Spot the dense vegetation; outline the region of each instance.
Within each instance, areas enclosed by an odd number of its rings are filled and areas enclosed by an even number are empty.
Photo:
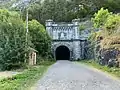
[[[79,19],[86,18],[90,18],[94,15],[93,19],[92,20],[95,29],[99,28],[101,30],[98,32],[93,31],[95,30],[91,30],[92,34],[89,39],[90,43],[91,43],[88,48],[89,48],[89,53],[88,53],[93,59],[93,57],[97,59],[103,57],[105,54],[107,57],[107,54],[112,52],[108,52],[105,50],[113,50],[116,56],[112,56],[117,58],[119,55],[118,56],[120,45],[120,38],[119,34],[120,28],[119,29],[120,21],[120,15],[118,14],[120,9],[120,0],[11,0],[8,2],[1,0],[0,7],[1,8],[6,8],[12,11],[8,11],[3,9],[0,10],[0,42],[1,40],[0,47],[0,51],[1,49],[0,56],[0,67],[2,67],[6,69],[11,66],[12,63],[17,64],[21,65],[21,64],[26,62],[26,54],[29,52],[28,47],[32,47],[32,48],[36,49],[41,57],[51,57],[50,52],[51,39],[49,37],[44,27],[45,23],[45,20],[49,19],[53,19],[53,20],[58,22],[63,21],[67,22],[71,21],[76,18],[81,18]],[[26,43],[26,21],[25,23],[26,17],[26,11],[28,8],[29,16],[29,21],[28,25],[29,27],[29,32],[27,38],[28,41]],[[85,26],[80,26],[81,30],[83,30]],[[14,10],[15,10],[19,13],[13,12],[13,11]],[[101,10],[101,7],[105,7],[103,8]],[[97,12],[95,15],[93,13]],[[43,25],[39,24],[42,23]],[[109,58],[105,59],[108,60]]]
[[[2,10],[1,8],[0,13],[0,49],[1,47],[0,52],[0,65],[1,69],[7,69],[9,66],[10,65],[14,63],[19,63],[24,62],[25,58],[24,53],[25,55],[26,50],[25,52],[26,49],[25,44],[26,46],[25,39],[26,41],[25,37],[26,39],[25,34],[26,33],[25,30],[24,23],[22,19],[20,17],[18,13],[14,12],[10,12],[7,10]]]
[[[120,49],[120,16],[119,14],[115,14],[111,12],[108,11],[108,9],[104,9],[102,8],[96,13],[95,14],[93,19],[92,17],[93,24],[94,22],[94,27],[97,28],[101,29],[100,30],[99,32],[94,32],[93,30],[93,32],[90,38],[89,38],[91,42],[92,45],[91,46],[95,47],[94,48],[93,52],[96,59],[102,60],[101,64],[106,65],[110,63],[109,61],[110,59],[114,59],[118,61],[114,61],[117,62],[119,61]],[[113,62],[112,60],[111,62]]]
[[[35,48],[42,57],[44,57],[48,56],[49,58],[51,57],[47,55],[51,55],[50,54],[51,49],[50,51],[51,45],[51,39],[48,35],[43,25],[42,25],[36,20],[31,20],[33,21],[29,21],[28,25],[30,34],[30,36],[32,36],[31,42],[33,43]]]
[[[21,11],[23,12],[23,16],[25,19],[25,10],[26,12],[25,7],[29,8],[29,18],[30,20],[35,19],[39,21],[39,22],[44,24],[45,22],[45,20],[49,19],[53,19],[55,21],[68,21],[68,22],[72,20],[72,19],[79,18],[91,17],[92,15],[102,7],[106,8],[110,11],[116,13],[120,12],[120,0],[11,0],[7,2],[7,1],[2,0],[0,5],[2,9],[3,8],[7,8],[13,10]],[[28,7],[27,6],[28,4]]]
[[[35,19],[44,24],[45,22],[45,20],[49,19],[53,19],[53,20],[58,22],[62,21],[63,23],[63,21],[68,22],[72,21],[72,19],[79,18],[84,18],[88,17],[88,18],[90,17],[97,11],[102,7],[107,8],[111,11],[117,13],[115,12],[119,12],[120,8],[119,3],[120,5],[120,1],[118,0],[44,0],[42,3],[41,0],[39,0],[35,3],[31,4],[30,3],[29,12],[30,19]]]
[[[28,58],[29,48],[33,48],[37,50],[38,51],[40,56],[45,56],[47,57],[49,53],[48,54],[50,47],[50,42],[51,40],[44,28],[40,23],[34,20],[33,21],[29,21],[29,25],[30,31],[29,30],[27,37],[26,34],[26,23],[22,19],[18,13],[13,11],[9,11],[5,9],[0,9],[0,69],[4,70],[5,69],[19,68],[24,64],[26,64]],[[42,52],[41,50],[42,48]]]

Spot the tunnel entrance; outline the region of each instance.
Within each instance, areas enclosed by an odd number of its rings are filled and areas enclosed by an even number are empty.
[[[56,56],[56,60],[70,60],[70,51],[68,47],[64,46],[60,46],[56,49],[55,56]]]

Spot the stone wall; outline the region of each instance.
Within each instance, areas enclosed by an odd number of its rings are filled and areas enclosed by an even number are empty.
[[[81,20],[75,19],[70,23],[61,22],[59,23],[53,22],[53,20],[47,20],[46,23],[46,29],[48,33],[52,39],[53,40],[52,43],[52,52],[55,58],[55,52],[56,48],[62,45],[63,45],[69,48],[71,56],[70,54],[70,56],[71,60],[73,58],[75,60],[79,59],[83,59],[84,57],[84,47],[85,45],[84,40],[85,42],[88,36],[88,31],[86,34],[86,31],[82,32],[84,34],[80,35],[79,28],[79,21]]]

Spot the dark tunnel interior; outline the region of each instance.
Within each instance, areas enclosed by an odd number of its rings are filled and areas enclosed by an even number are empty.
[[[56,50],[55,54],[56,56],[56,60],[70,60],[70,51],[68,47],[64,46],[59,46]]]

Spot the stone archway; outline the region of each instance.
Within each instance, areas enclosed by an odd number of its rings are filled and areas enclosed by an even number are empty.
[[[73,45],[69,42],[54,42],[52,45],[52,49],[51,49],[55,60],[57,60],[56,57],[56,50],[60,48],[61,46],[61,49],[63,45],[66,49],[67,48],[68,51],[69,49],[70,56],[68,60],[72,60],[73,54],[73,47],[70,45]],[[63,48],[62,50],[64,51]]]
[[[56,60],[70,60],[70,52],[69,48],[63,45],[58,47],[57,47],[55,52],[55,56]]]

